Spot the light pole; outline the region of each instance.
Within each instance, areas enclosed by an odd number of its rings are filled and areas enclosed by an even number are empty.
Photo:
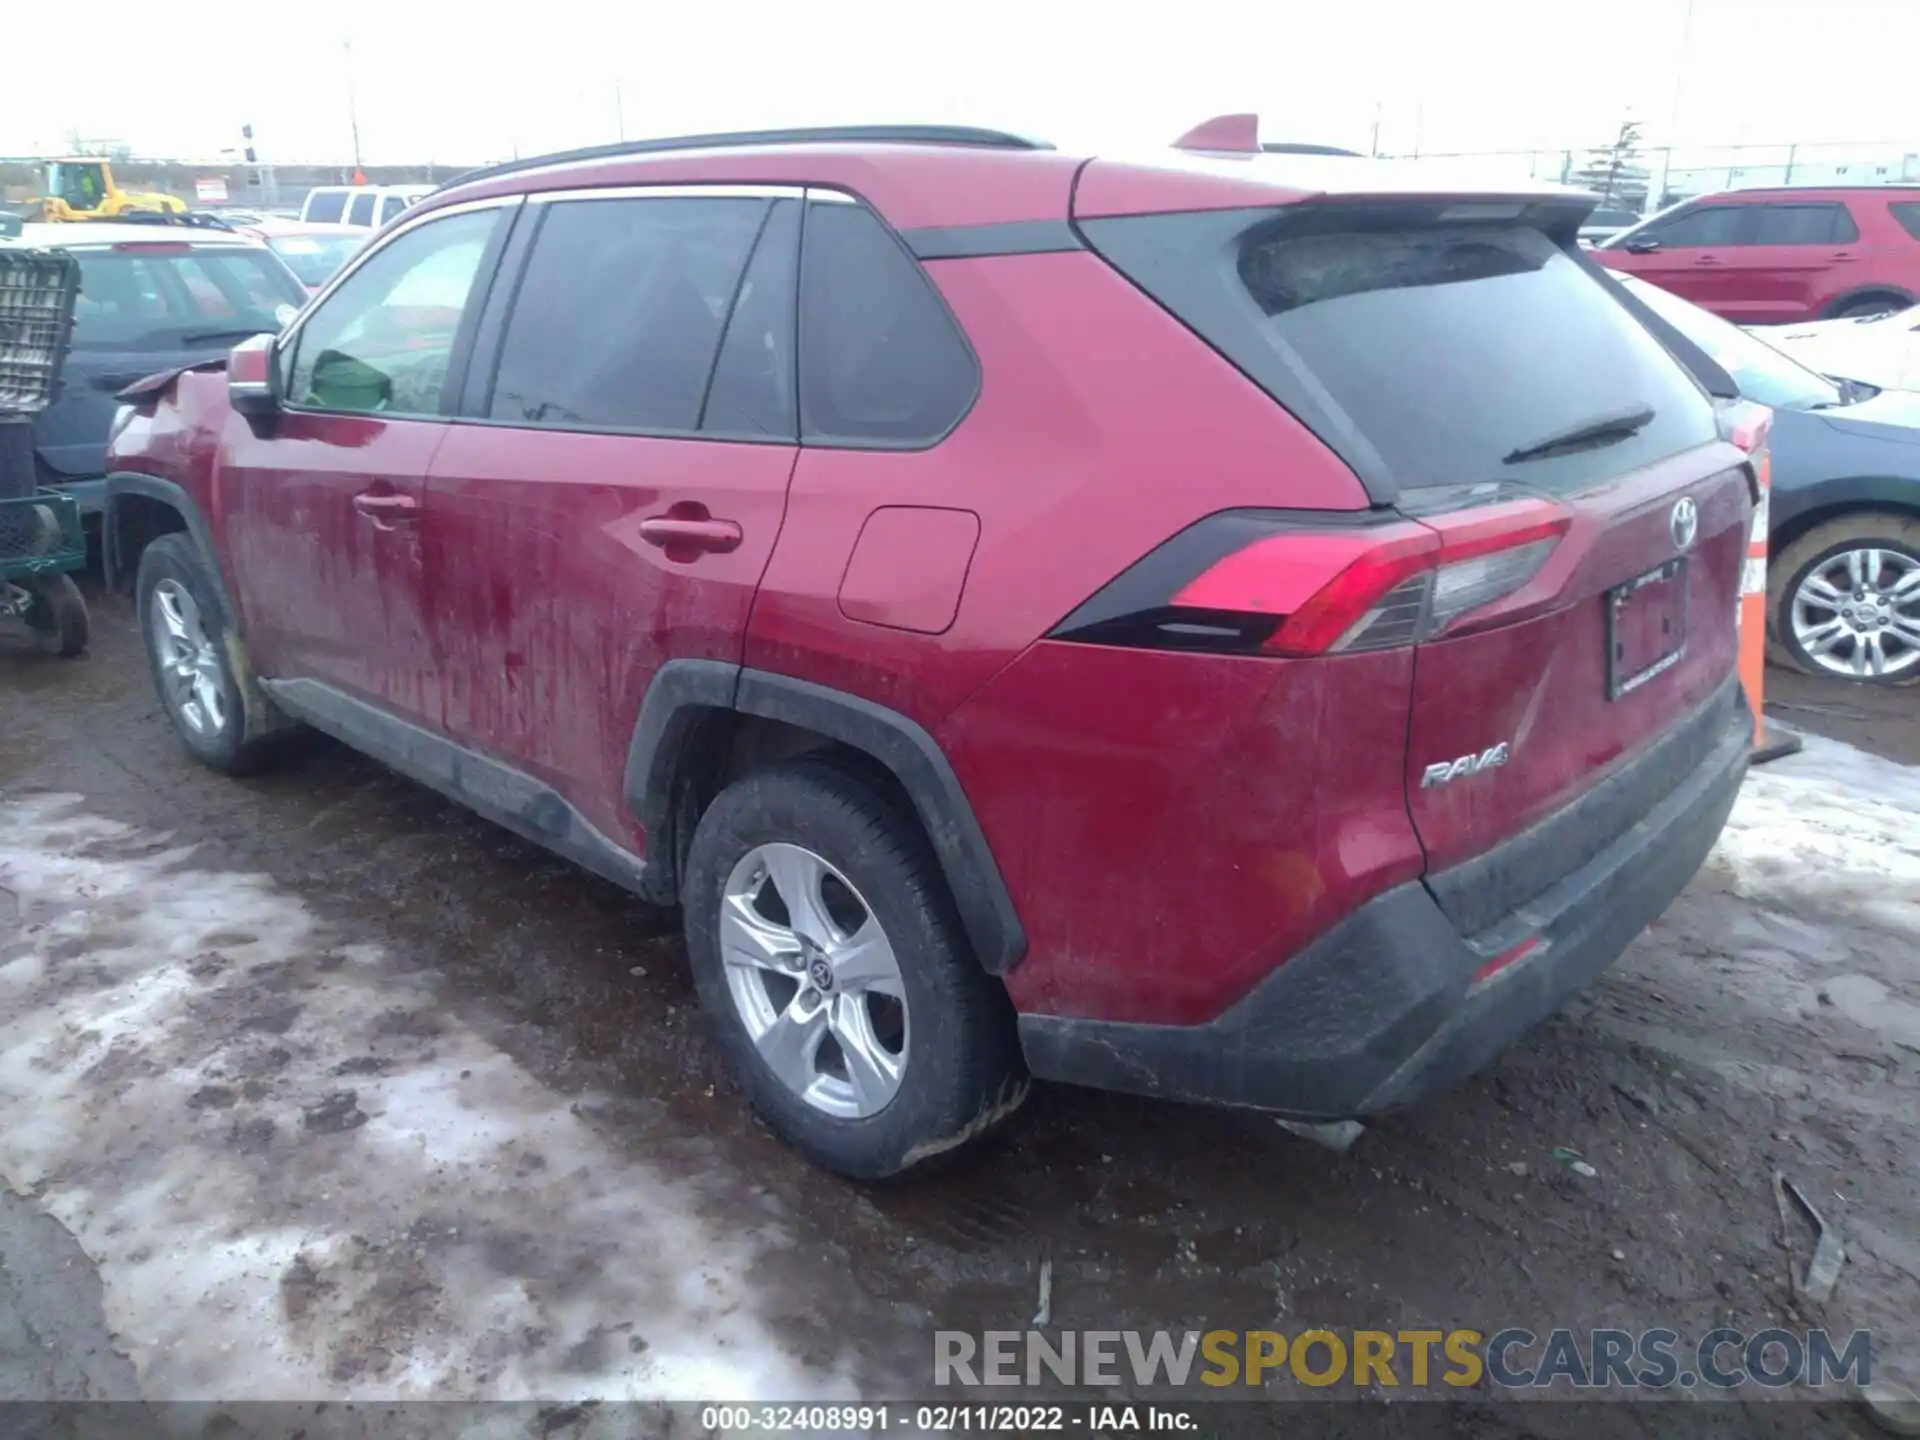
[[[1669,187],[1688,59],[1692,38],[1695,0],[1685,0],[1681,42],[1675,76],[1659,188],[1651,197],[1648,214],[1663,208]]]
[[[345,61],[346,89],[356,183],[362,174],[362,162],[360,138],[357,119],[357,107],[355,94],[350,41],[343,39],[343,53]]]

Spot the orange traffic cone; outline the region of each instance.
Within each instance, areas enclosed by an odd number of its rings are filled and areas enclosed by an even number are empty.
[[[1738,673],[1754,717],[1754,741],[1749,763],[1757,765],[1801,751],[1804,741],[1792,732],[1766,723],[1763,706],[1766,649],[1768,528],[1769,524],[1771,410],[1751,404],[1732,425],[1732,441],[1749,454],[1757,482],[1758,500],[1753,512],[1747,554],[1743,568],[1738,615],[1739,633]]]

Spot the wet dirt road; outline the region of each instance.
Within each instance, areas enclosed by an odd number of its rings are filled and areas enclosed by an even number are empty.
[[[1668,1327],[1694,1338],[1716,1327],[1871,1327],[1882,1364],[1920,1358],[1920,771],[1815,739],[1807,756],[1756,772],[1722,847],[1678,904],[1591,993],[1456,1093],[1374,1127],[1343,1157],[1286,1133],[1270,1119],[1046,1087],[986,1150],[935,1180],[870,1191],[799,1163],[750,1118],[720,1069],[666,919],[366,760],[325,744],[280,773],[236,783],[197,768],[176,745],[152,694],[125,605],[101,602],[92,654],[66,665],[0,646],[0,1172],[34,1213],[0,1212],[8,1275],[29,1227],[58,1225],[95,1277],[6,1298],[32,1334],[103,1324],[113,1349],[86,1361],[95,1383],[56,1367],[0,1366],[0,1387],[14,1394],[134,1385],[150,1400],[211,1396],[678,1397],[929,1392],[932,1329],[1023,1329],[1034,1316],[1041,1263],[1051,1262],[1051,1326],[1074,1329]],[[1798,1227],[1786,1251],[1774,1173],[1793,1177],[1845,1234],[1849,1260],[1826,1306],[1795,1299],[1788,1276],[1812,1248]],[[1844,1434],[1866,1427],[1855,1410],[1771,1405],[1750,1389],[1706,1418],[1726,1435]],[[1511,1405],[1473,1434],[1603,1434],[1590,1411]]]

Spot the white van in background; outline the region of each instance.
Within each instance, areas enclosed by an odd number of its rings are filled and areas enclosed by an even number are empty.
[[[303,222],[350,225],[377,229],[438,187],[430,185],[371,185],[367,186],[323,186],[310,190],[303,203],[299,218]]]

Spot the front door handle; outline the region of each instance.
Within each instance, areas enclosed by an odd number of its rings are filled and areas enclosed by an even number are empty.
[[[742,541],[743,533],[737,522],[723,519],[683,517],[669,515],[646,518],[639,523],[638,532],[643,540],[660,548],[725,553],[735,550]]]
[[[1723,263],[1716,257],[1712,256],[1702,256],[1693,261],[1694,265],[1704,267],[1717,267]]]
[[[364,492],[353,496],[352,505],[357,512],[384,526],[417,519],[421,504],[416,497],[404,494],[373,492]]]

